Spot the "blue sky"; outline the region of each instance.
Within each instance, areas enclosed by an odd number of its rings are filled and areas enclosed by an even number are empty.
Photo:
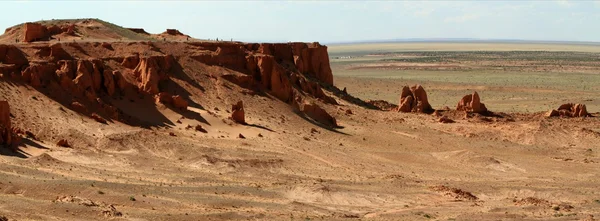
[[[326,43],[371,40],[421,38],[459,38],[582,41],[593,41],[600,42],[600,0],[592,1],[404,1],[131,1],[32,1],[23,0],[11,2],[0,0],[0,28],[4,29],[13,25],[25,22],[56,18],[99,18],[126,27],[142,27],[152,33],[161,33],[167,28],[175,28],[194,37],[201,38],[212,38],[233,39],[245,41],[318,41]]]

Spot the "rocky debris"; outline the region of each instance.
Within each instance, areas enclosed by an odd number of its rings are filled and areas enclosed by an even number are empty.
[[[10,112],[10,107],[8,102],[6,101],[0,101],[0,145],[10,146],[13,145],[13,130],[11,125]]]
[[[172,136],[176,136],[174,132],[169,132],[169,135]]]
[[[370,104],[384,111],[389,111],[398,109],[398,105],[393,104],[388,102],[389,101],[381,100],[367,100],[366,103]]]
[[[428,113],[434,110],[428,102],[427,94],[424,89],[421,85],[415,85],[411,87],[404,86],[401,93],[398,108],[397,110],[400,112],[413,112]]]
[[[91,118],[98,122],[103,124],[107,124],[107,121],[103,118],[97,114],[96,113],[92,113],[91,116]]]
[[[545,115],[547,117],[555,117],[559,116],[564,117],[587,117],[591,115],[587,112],[586,104],[580,104],[568,103],[562,105],[556,110],[552,110],[548,111]]]
[[[351,109],[348,109],[344,112],[348,115],[352,115],[353,113]]]
[[[441,116],[443,117],[439,118],[438,122],[443,123],[455,123],[455,121],[451,119],[446,116]]]
[[[477,200],[479,198],[469,192],[467,192],[457,188],[449,187],[442,185],[438,185],[440,186],[433,186],[429,188],[435,191],[440,192],[441,192],[445,195],[453,198],[458,201],[466,200],[473,201]]]
[[[233,121],[234,121],[241,124],[246,124],[245,119],[245,115],[243,103],[242,101],[238,101],[236,104],[232,105],[231,117]]]
[[[0,221],[9,221],[9,219],[7,217],[3,216],[0,215]]]
[[[176,96],[172,96],[172,102],[173,106],[179,109],[186,110],[187,110],[188,104],[188,102],[179,95],[174,95]]]
[[[301,107],[301,111],[309,117],[318,122],[324,125],[329,126],[336,127],[338,126],[335,118],[333,117],[322,108],[316,104],[314,103],[304,103]]]
[[[245,139],[246,137],[240,133],[238,136],[240,139]]]
[[[476,91],[472,93],[474,94],[466,95],[458,102],[457,107],[456,109],[459,111],[463,111],[473,113],[477,113],[482,114],[487,112],[488,111],[486,107],[483,103],[480,102],[480,98],[477,92]]]
[[[85,206],[91,207],[95,207],[99,206],[98,204],[89,199],[84,198],[76,196],[61,196],[63,197],[59,197],[54,201],[57,202],[74,203]]]
[[[66,139],[62,139],[57,142],[57,146],[64,147],[71,147],[71,146]]]
[[[118,211],[117,210],[114,206],[115,205],[109,204],[111,205],[106,206],[106,208],[102,210],[101,214],[102,213],[105,217],[121,217],[122,215],[122,213]]]

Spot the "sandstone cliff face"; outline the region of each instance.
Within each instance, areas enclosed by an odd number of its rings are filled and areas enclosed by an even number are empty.
[[[187,47],[194,47],[193,53],[176,53],[178,57],[162,52],[151,43],[141,42],[137,43],[112,43],[110,47],[101,47],[101,43],[87,46],[93,50],[108,50],[118,52],[123,47],[130,47],[135,50],[124,56],[102,57],[88,55],[79,43],[54,43],[50,45],[26,45],[37,52],[27,55],[17,47],[10,45],[0,45],[0,70],[4,76],[10,73],[37,88],[49,88],[51,92],[65,90],[64,97],[69,103],[78,101],[79,106],[70,108],[84,111],[86,115],[93,112],[96,105],[107,112],[100,115],[118,118],[121,111],[112,106],[105,98],[121,95],[127,91],[137,91],[157,98],[157,102],[166,103],[177,108],[186,109],[188,101],[179,96],[162,96],[170,88],[161,88],[161,85],[167,85],[174,73],[173,66],[182,67],[178,64],[181,59],[194,60],[208,66],[218,66],[232,71],[219,71],[216,76],[245,88],[268,93],[282,101],[294,106],[296,97],[308,98],[330,104],[337,104],[335,99],[327,95],[323,88],[331,85],[333,80],[326,47],[317,43],[261,44],[247,44],[223,42],[214,43],[202,42],[176,43]],[[309,104],[307,114],[313,114],[316,118],[321,119],[323,108],[312,108]],[[48,33],[63,31],[62,28],[51,27]],[[140,50],[150,45],[151,52]],[[35,62],[28,62],[28,56],[32,56]],[[295,105],[300,111],[301,105]],[[327,119],[328,124],[333,120]]]

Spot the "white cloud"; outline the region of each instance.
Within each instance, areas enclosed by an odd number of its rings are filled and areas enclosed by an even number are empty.
[[[559,6],[564,7],[570,8],[570,7],[574,6],[574,3],[572,1],[564,0],[559,0],[555,1]]]
[[[460,16],[448,17],[444,19],[444,22],[447,23],[462,23],[473,20],[477,19],[482,16],[479,15],[481,14],[476,14],[465,14]]]
[[[436,10],[433,8],[425,8],[423,9],[417,10],[413,12],[413,15],[417,17],[427,17]]]

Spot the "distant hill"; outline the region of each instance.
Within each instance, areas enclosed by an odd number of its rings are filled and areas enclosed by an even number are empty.
[[[186,40],[191,37],[184,34],[175,29],[168,29],[164,32],[159,34],[151,34],[140,28],[127,28],[119,26],[115,24],[98,19],[58,19],[54,20],[48,20],[24,23],[10,27],[5,30],[4,34],[0,36],[0,42],[4,43],[19,42],[48,41],[142,41],[165,40]]]

